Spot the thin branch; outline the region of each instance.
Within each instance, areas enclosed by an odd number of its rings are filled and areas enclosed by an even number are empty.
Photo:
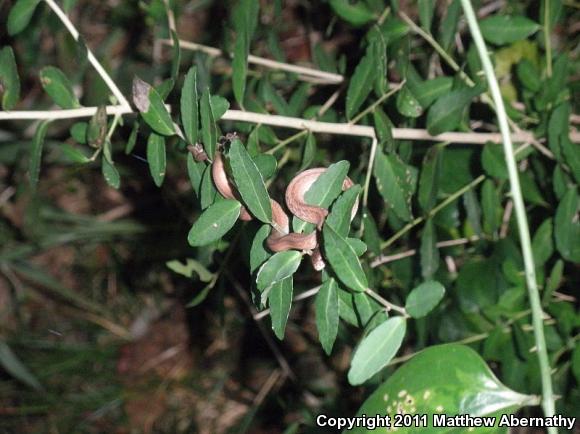
[[[108,74],[101,65],[92,52],[87,46],[87,56],[89,61],[101,77],[122,107],[131,111],[131,107],[128,101]],[[47,4],[59,18],[76,42],[78,41],[80,36],[74,25],[54,0],[44,0]]]
[[[470,0],[461,0],[462,5],[469,28],[485,73],[490,91],[495,104],[498,121],[503,140],[504,153],[509,177],[511,192],[518,229],[528,290],[528,295],[532,313],[532,321],[542,383],[542,406],[546,417],[552,417],[555,413],[555,401],[553,393],[550,364],[544,332],[543,313],[537,283],[529,229],[525,206],[522,194],[508,122],[508,119],[498,82]],[[555,428],[547,428],[550,434],[558,432]]]
[[[409,317],[409,316],[405,308],[396,305],[388,301],[370,288],[366,288],[365,293],[374,299],[386,308],[387,312],[392,310],[396,311],[400,313],[405,317]]]
[[[381,265],[403,259],[409,257],[411,257],[418,253],[416,249],[411,249],[406,251],[391,255],[382,255],[378,257],[370,263],[371,268],[375,268]],[[451,240],[447,240],[436,243],[436,248],[442,248],[455,246],[462,245],[477,241],[481,238],[477,236],[473,236],[468,238],[463,238]]]
[[[433,216],[452,202],[457,199],[466,192],[470,190],[485,180],[485,175],[480,175],[480,176],[452,194],[436,206],[427,214],[416,218],[405,226],[385,242],[381,244],[381,249],[384,250],[416,226],[428,218]]]
[[[375,138],[374,128],[370,126],[354,125],[347,123],[331,123],[284,116],[232,110],[228,110],[220,120],[245,122],[301,130],[309,130],[316,133],[320,133]],[[393,139],[400,140],[427,141],[474,144],[501,143],[502,139],[501,133],[459,132],[449,132],[434,136],[424,129],[402,128],[392,128]],[[41,120],[45,119],[56,120],[61,119],[88,118],[95,114],[99,107],[81,107],[83,108],[39,111],[0,111],[0,121],[7,120]],[[529,142],[533,140],[533,133],[525,131],[511,134],[512,141],[518,143]],[[108,115],[134,113],[131,109],[118,105],[105,107]],[[580,132],[574,130],[570,135],[571,142],[580,143]]]
[[[344,77],[339,74],[331,73],[312,68],[305,67],[289,64],[268,59],[250,54],[248,57],[248,63],[265,67],[271,69],[279,70],[298,74],[304,77],[317,79],[319,84],[339,84],[344,81]],[[179,40],[179,44],[181,48],[190,50],[203,52],[213,57],[226,56],[226,53],[219,49],[183,40]],[[160,41],[167,46],[173,46],[173,40],[164,39]]]

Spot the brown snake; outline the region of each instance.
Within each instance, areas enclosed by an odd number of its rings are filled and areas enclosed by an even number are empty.
[[[302,220],[316,225],[317,230],[309,234],[290,232],[289,218],[277,201],[271,199],[273,225],[271,232],[266,241],[268,248],[274,252],[279,252],[289,250],[299,250],[311,255],[311,261],[314,268],[319,271],[325,267],[325,263],[320,252],[318,240],[318,233],[321,229],[329,211],[321,207],[307,204],[304,199],[304,195],[318,178],[327,169],[319,167],[306,170],[297,174],[291,181],[286,189],[285,198],[286,204],[291,213]],[[228,199],[240,200],[236,187],[228,177],[225,168],[221,152],[217,150],[212,163],[212,177],[216,187],[222,196]],[[246,208],[242,205],[239,218],[245,221],[249,221],[253,218]],[[352,180],[346,176],[342,188],[343,192],[353,186]],[[355,216],[358,209],[358,199],[352,208],[351,219]]]

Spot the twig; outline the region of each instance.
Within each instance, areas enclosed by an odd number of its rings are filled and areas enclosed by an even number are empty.
[[[87,51],[87,56],[89,61],[101,77],[122,107],[131,112],[131,107],[129,103],[117,86],[88,47],[86,47]],[[65,26],[75,41],[78,41],[80,36],[74,25],[54,0],[44,0],[47,4],[59,18]]]
[[[261,66],[272,69],[296,73],[304,77],[318,79],[318,84],[341,84],[345,78],[341,75],[327,72],[316,69],[289,64],[268,59],[250,54],[248,57],[248,63]],[[213,57],[222,56],[227,55],[223,51],[217,48],[191,42],[183,40],[179,40],[179,44],[181,48],[190,50],[203,52]],[[173,40],[164,39],[160,41],[166,45],[173,46]]]
[[[507,235],[509,227],[509,223],[511,218],[511,216],[513,209],[513,202],[510,198],[506,204],[506,205],[502,219],[502,224],[500,230],[499,237],[504,239]]]
[[[519,234],[530,303],[532,311],[532,321],[542,383],[542,406],[546,417],[552,417],[555,413],[555,403],[552,386],[551,372],[544,333],[543,313],[538,290],[528,222],[524,203],[509,129],[508,120],[498,82],[470,0],[461,0],[470,31],[485,73],[490,91],[495,104],[499,126],[503,139],[504,153],[508,170],[511,192]],[[558,432],[555,428],[547,428],[550,434]]]
[[[371,268],[375,268],[386,263],[392,262],[409,257],[413,256],[418,253],[416,249],[411,249],[406,251],[391,255],[382,255],[378,257],[370,263]],[[442,248],[461,245],[470,243],[476,241],[481,238],[477,236],[473,236],[468,238],[463,238],[443,241],[436,243],[436,248]]]
[[[409,317],[408,313],[407,313],[406,309],[396,305],[390,302],[368,287],[364,292],[373,298],[387,309],[387,311],[393,310],[399,312],[405,317]]]
[[[301,293],[292,299],[292,303],[309,298],[317,294],[322,286],[319,285],[308,290]],[[258,312],[254,315],[254,319],[259,320],[269,315],[270,311],[270,308]]]
[[[316,133],[321,133],[374,138],[375,134],[373,126],[353,125],[346,123],[331,123],[276,115],[248,112],[236,110],[228,110],[220,120],[224,120],[244,122],[303,130],[309,130]],[[402,128],[392,128],[393,139],[400,140],[429,141],[472,144],[501,143],[501,134],[497,133],[463,132],[449,132],[434,136],[428,133],[426,129]],[[99,107],[39,111],[0,111],[0,120],[41,120],[46,119],[57,120],[92,117]],[[534,135],[530,132],[524,131],[511,135],[513,142],[525,142],[532,141]],[[108,115],[133,113],[132,109],[119,106],[106,106],[106,111]],[[575,143],[580,143],[580,131],[571,131],[570,140]]]
[[[439,204],[433,208],[430,212],[423,216],[415,218],[415,219],[406,225],[388,240],[381,244],[381,249],[385,249],[391,245],[414,227],[430,217],[433,217],[435,214],[465,193],[485,180],[485,175],[481,175],[469,183],[449,196]]]

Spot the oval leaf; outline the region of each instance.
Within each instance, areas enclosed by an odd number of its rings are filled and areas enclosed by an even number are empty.
[[[479,92],[479,90],[469,89],[462,89],[449,92],[440,97],[431,107],[427,115],[427,126],[428,132],[432,135],[437,135],[455,129],[461,121],[462,115],[464,111],[471,101]]]
[[[148,125],[156,132],[166,136],[170,136],[175,134],[175,129],[170,115],[164,103],[162,98],[156,89],[136,76],[133,81],[133,101],[135,105]]]
[[[367,50],[366,55],[361,59],[354,72],[350,80],[346,97],[346,111],[348,119],[352,119],[372,90],[376,72],[376,66],[372,50]]]
[[[521,16],[497,15],[485,19],[480,22],[480,27],[483,37],[489,42],[499,45],[507,44],[524,39],[533,34],[540,28],[539,24],[525,17]]]
[[[326,354],[330,354],[338,332],[339,318],[339,310],[338,287],[337,282],[332,278],[329,279],[323,283],[316,297],[315,305],[316,323],[320,342]]]
[[[336,14],[346,21],[355,26],[361,26],[374,19],[374,15],[372,12],[363,1],[339,0],[330,0],[330,5]]]
[[[193,225],[188,235],[188,241],[191,246],[201,246],[209,244],[219,239],[232,228],[238,218],[240,213],[241,205],[238,201],[234,200],[225,199],[212,205],[204,211]]]
[[[291,307],[293,295],[293,280],[291,276],[273,285],[268,296],[272,326],[274,332],[278,339],[283,340],[285,329]]]
[[[165,139],[163,136],[153,133],[151,133],[148,139],[147,146],[147,160],[149,164],[149,169],[156,186],[160,187],[162,184],[165,176],[166,166],[166,152]]]
[[[580,203],[579,195],[575,188],[569,190],[564,196],[557,208],[554,225],[554,230],[557,249],[565,259],[576,262],[580,262],[580,223],[578,220],[578,214]]]
[[[8,35],[13,36],[19,33],[27,27],[40,0],[18,0],[14,5],[10,11],[6,25],[7,25]]]
[[[76,108],[80,107],[80,103],[74,93],[71,83],[62,71],[55,67],[49,66],[44,68],[40,72],[40,78],[43,89],[45,90],[56,104],[62,108],[67,109]]]
[[[364,338],[355,351],[348,374],[349,383],[353,385],[358,385],[363,383],[385,367],[398,351],[404,338],[406,330],[406,321],[403,317],[397,316],[387,320],[374,329]]]
[[[199,124],[199,98],[197,90],[197,69],[194,65],[187,73],[182,89],[180,101],[182,123],[185,136],[190,144],[195,144],[198,142]]]
[[[256,278],[257,288],[261,291],[263,291],[280,281],[293,275],[300,264],[302,257],[302,253],[297,251],[290,250],[276,253],[265,262],[260,268],[257,274],[257,280]]]
[[[42,154],[42,150],[44,145],[44,141],[47,129],[50,121],[47,120],[40,123],[36,131],[32,142],[29,161],[29,179],[32,187],[35,188],[38,182],[41,164]]]
[[[237,188],[245,204],[256,218],[265,223],[272,222],[272,211],[270,199],[261,174],[258,168],[239,139],[236,138],[232,141],[229,154],[229,161]]]
[[[7,111],[13,109],[20,97],[20,81],[15,60],[14,53],[11,47],[4,47],[0,52],[0,92],[2,108]]]
[[[407,298],[405,308],[410,315],[415,318],[420,318],[427,315],[441,300],[445,293],[445,288],[438,281],[429,281],[423,283],[411,291]]]
[[[360,263],[356,253],[345,238],[341,237],[330,225],[324,225],[323,230],[324,249],[325,257],[340,280],[349,288],[355,291],[364,292],[368,287],[368,281]]]
[[[396,433],[437,432],[463,432],[468,430],[460,428],[432,428],[433,416],[442,417],[467,414],[475,416],[493,415],[497,413],[511,413],[526,405],[537,405],[537,400],[532,396],[522,395],[507,388],[497,379],[480,356],[472,349],[466,346],[454,344],[447,344],[430,347],[421,352],[400,368],[365,401],[357,414],[369,417],[388,415],[393,419],[396,414],[427,415],[428,428],[419,428],[414,425],[407,428],[398,428]],[[349,434],[365,434],[367,429],[361,427],[348,431]],[[386,427],[375,431],[382,433],[388,432]]]

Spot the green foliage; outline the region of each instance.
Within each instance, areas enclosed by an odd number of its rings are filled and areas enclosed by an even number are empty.
[[[368,334],[362,341],[357,348],[353,356],[348,374],[348,379],[351,385],[356,385],[361,384],[378,372],[389,363],[401,346],[406,330],[406,320],[401,317],[394,317],[388,319]]]
[[[500,413],[512,413],[522,406],[535,403],[536,397],[519,394],[508,388],[499,381],[476,352],[468,347],[459,345],[438,345],[424,350],[399,369],[370,396],[360,408],[358,415],[388,414],[393,418],[400,406],[407,412],[427,415],[430,428],[433,415],[442,413],[446,415],[467,414],[482,416],[494,416]],[[413,427],[398,428],[398,432],[414,433],[419,428]],[[352,432],[361,434],[368,432],[363,428],[355,428]],[[387,432],[387,428],[381,428],[379,432]],[[470,396],[474,399],[464,399]]]
[[[31,298],[28,282],[47,288],[76,309],[75,315],[107,328],[95,335],[95,342],[127,342],[122,329],[140,321],[140,313],[120,301],[104,313],[93,299],[143,287],[162,311],[164,290],[187,304],[189,316],[213,333],[224,335],[235,359],[268,367],[256,345],[257,334],[247,332],[259,320],[272,326],[258,328],[284,341],[275,352],[285,376],[252,386],[252,393],[274,381],[277,393],[273,413],[292,407],[300,421],[288,429],[311,429],[316,409],[302,396],[320,396],[324,407],[351,414],[360,393],[345,401],[344,381],[372,388],[387,378],[361,407],[361,414],[395,414],[401,404],[409,413],[494,415],[536,405],[541,387],[520,242],[504,152],[495,138],[479,134],[497,133],[497,120],[472,40],[462,25],[461,0],[452,0],[441,10],[432,1],[400,2],[329,0],[296,7],[282,2],[234,1],[231,10],[213,1],[195,3],[194,11],[227,11],[233,28],[209,28],[200,17],[201,42],[224,50],[224,56],[190,51],[183,28],[185,9],[179,3],[169,2],[180,36],[167,26],[168,6],[159,0],[117,8],[95,56],[123,92],[136,72],[148,81],[134,78],[132,99],[139,115],[104,110],[116,100],[86,60],[85,27],[77,45],[53,16],[42,29],[30,26],[38,1],[17,0],[4,22],[15,43],[0,50],[0,93],[5,117],[13,110],[37,110],[86,109],[93,117],[30,124],[8,121],[0,134],[0,183],[29,179],[31,188],[16,186],[0,193],[0,274],[17,296],[17,308]],[[580,395],[580,352],[576,349],[580,320],[573,303],[580,260],[580,158],[576,128],[578,63],[572,38],[553,29],[570,28],[578,19],[576,10],[553,0],[548,11],[537,13],[521,2],[509,2],[481,21],[515,137],[529,132],[535,139],[516,144],[517,168],[532,236],[532,252],[544,311],[551,317],[544,325],[559,414],[569,412]],[[91,275],[129,276],[73,291],[28,262],[52,248],[71,245],[82,252],[105,251]],[[17,333],[8,328],[0,345],[0,364],[9,376],[36,389],[42,385],[54,394],[52,378],[38,369]],[[318,228],[289,213],[284,201],[288,184],[303,170],[326,167],[298,201],[329,211]],[[288,214],[290,235],[315,233],[316,249],[278,251],[271,246],[275,232],[273,200]],[[71,195],[86,188],[94,218],[62,212],[62,190]],[[171,35],[173,48],[167,50],[149,66],[141,45]],[[134,41],[132,31],[116,24],[129,19],[139,21],[139,50],[108,53],[121,40]],[[198,376],[232,385],[230,369],[215,373],[204,363],[204,371],[188,367],[185,385]],[[249,54],[321,70],[282,71],[265,63],[248,68]],[[234,195],[222,196],[211,171],[218,151],[223,157],[225,176]],[[312,49],[285,31],[297,24],[317,33]],[[82,416],[110,413],[132,392],[123,393]],[[262,410],[258,404],[240,426],[247,432],[256,430]],[[143,271],[110,270],[108,264],[123,260]],[[132,211],[144,224],[109,221]],[[299,397],[277,383],[295,376]],[[443,143],[435,136],[447,132],[466,133]],[[230,314],[244,339],[226,329]],[[237,224],[243,207],[253,220]],[[77,16],[75,1],[66,1],[72,17]],[[352,354],[348,375],[343,364],[345,354]],[[458,345],[437,345],[448,342],[470,343],[471,349]],[[17,411],[42,411],[34,405]],[[397,371],[391,366],[411,358]],[[492,363],[501,383],[486,366]],[[553,35],[544,35],[546,20]]]

